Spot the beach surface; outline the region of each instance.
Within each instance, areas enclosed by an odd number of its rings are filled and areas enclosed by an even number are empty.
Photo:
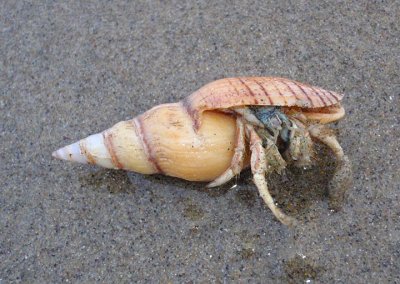
[[[0,283],[57,283],[61,282],[156,283],[391,283],[400,282],[400,49],[400,9],[397,1],[346,1],[338,3],[329,1],[229,1],[225,3],[212,1],[119,1],[1,1],[0,10]],[[281,175],[274,174],[268,177],[270,190],[279,206],[288,214],[298,219],[301,225],[292,229],[280,224],[261,200],[248,170],[225,186],[207,190],[204,183],[194,183],[160,175],[148,176],[70,163],[52,158],[51,153],[61,147],[135,116],[158,104],[178,101],[207,83],[220,78],[237,76],[277,76],[290,78],[344,94],[345,118],[332,125],[344,150],[352,162],[354,178],[339,212],[332,212],[328,206],[327,187],[335,166],[334,157],[325,147],[318,147],[316,165],[309,171],[290,167]]]

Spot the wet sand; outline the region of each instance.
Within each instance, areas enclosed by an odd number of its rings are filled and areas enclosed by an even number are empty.
[[[375,5],[369,1],[349,1],[339,4],[320,1],[316,4],[281,1],[242,1],[236,4],[218,4],[204,1],[188,4],[173,2],[82,1],[71,4],[57,4],[50,1],[1,1],[0,11],[0,282],[173,282],[208,282],[301,283],[306,281],[320,283],[400,283],[400,154],[400,93],[399,6],[394,0]],[[290,167],[282,174],[269,176],[270,189],[282,209],[303,223],[292,230],[278,223],[259,197],[248,170],[239,179],[217,189],[205,189],[205,185],[157,175],[148,176],[68,163],[52,159],[51,154],[55,149],[107,128],[119,121],[129,119],[157,104],[178,101],[208,82],[219,78],[244,75],[283,76],[346,94],[344,100],[347,116],[333,126],[345,151],[353,163],[354,181],[339,212],[331,212],[328,207],[327,188],[334,166],[332,154],[322,146],[318,148],[319,157],[314,168],[305,171]]]

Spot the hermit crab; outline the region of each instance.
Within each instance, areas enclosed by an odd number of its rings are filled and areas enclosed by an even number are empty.
[[[337,164],[329,193],[331,197],[339,196],[343,191],[351,171],[350,163],[333,133],[326,125],[343,117],[345,112],[340,103],[344,95],[284,78],[270,77],[240,77],[221,79],[207,84],[180,102],[159,105],[128,121],[123,121],[100,133],[91,136],[53,152],[54,157],[66,160],[99,165],[108,168],[129,170],[144,174],[152,174],[159,173],[192,181],[209,181],[208,188],[224,184],[250,165],[255,184],[259,190],[259,194],[278,220],[287,225],[293,224],[295,219],[285,214],[278,208],[268,190],[266,179],[266,175],[274,171],[279,172],[289,163],[304,167],[311,164],[314,153],[313,148],[313,141],[321,142],[330,148],[336,157]]]

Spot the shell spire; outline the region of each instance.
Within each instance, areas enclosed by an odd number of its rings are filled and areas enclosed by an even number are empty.
[[[106,168],[131,170],[145,174],[150,174],[158,172],[149,161],[145,150],[142,144],[141,139],[137,133],[136,126],[133,119],[128,121],[123,121],[104,131],[90,136],[79,141],[59,149],[51,154],[52,156],[59,159],[86,164],[95,164]]]
[[[52,156],[59,159],[81,163],[88,164],[97,164],[104,167],[109,168],[117,168],[113,165],[111,157],[105,144],[104,143],[104,137],[101,132],[90,136],[86,138],[74,143],[61,148],[56,151],[52,153]]]

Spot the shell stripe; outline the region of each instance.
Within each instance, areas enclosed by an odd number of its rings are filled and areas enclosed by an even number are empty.
[[[323,90],[323,92],[322,92],[325,97],[328,98],[331,103],[331,105],[333,105],[337,103],[338,101],[336,97],[332,96],[333,95],[327,92],[328,91]]]
[[[96,164],[96,161],[92,154],[86,149],[85,140],[81,140],[79,143],[79,147],[81,152],[86,158],[89,164],[93,164],[92,165]]]
[[[278,81],[285,85],[290,92],[295,97],[299,100],[302,100],[302,97],[296,92],[295,92],[289,84],[283,80]],[[306,97],[308,101],[311,105],[313,107],[314,107],[313,103],[307,95]]]
[[[238,79],[245,88],[247,89],[249,95],[250,94],[254,99],[254,103],[257,105],[259,103],[257,97],[257,96],[245,82],[242,78],[238,78]]]
[[[227,81],[229,84],[234,90],[238,98],[239,96],[240,98],[240,94],[236,87],[234,85],[228,77],[227,80]]]
[[[306,95],[308,99],[312,100],[308,93],[309,92],[306,92],[302,86],[295,81],[292,82]],[[317,95],[314,97],[317,97],[324,107],[325,106],[327,105],[325,101],[324,100],[323,101],[321,97],[318,93],[314,93]]]
[[[322,94],[319,93],[320,90],[318,90],[312,86],[307,86],[310,88],[315,92],[315,94],[319,96],[323,101],[325,105],[325,106],[334,104],[334,103],[329,96],[325,95],[326,94],[322,92]],[[328,100],[329,102],[326,101]]]
[[[328,91],[326,91],[338,101],[340,100],[335,94],[334,92]]]
[[[134,124],[137,137],[139,137],[140,140],[147,159],[149,162],[157,172],[163,174],[164,172],[159,165],[151,149],[152,148],[150,144],[148,142],[146,133],[142,126],[142,121],[141,116],[138,117],[133,119]]]
[[[239,99],[241,97],[240,94],[240,93],[236,87],[228,77],[227,79],[226,79],[230,86],[234,89],[236,96],[235,98]]]
[[[114,148],[113,141],[113,137],[112,133],[108,133],[107,131],[104,131],[102,134],[104,142],[104,144],[111,158],[112,163],[115,167],[119,169],[123,169],[123,166],[119,161]]]
[[[278,81],[283,84],[296,99],[301,100],[301,96],[300,98],[297,93],[290,87],[288,83],[287,83],[283,80]]]
[[[259,87],[260,85],[260,87],[264,93],[266,98],[267,98],[271,105],[272,105],[274,104],[273,100],[271,96],[261,83],[259,82],[255,79],[253,80]]]
[[[185,110],[186,112],[192,120],[193,125],[195,129],[197,129],[201,126],[200,125],[199,111],[194,110],[192,106],[192,104],[190,100],[190,96],[182,101],[182,106]]]
[[[271,83],[275,88],[277,91],[280,97],[281,96],[287,105],[288,102],[287,99],[282,93],[280,89],[275,83],[273,80]]]

